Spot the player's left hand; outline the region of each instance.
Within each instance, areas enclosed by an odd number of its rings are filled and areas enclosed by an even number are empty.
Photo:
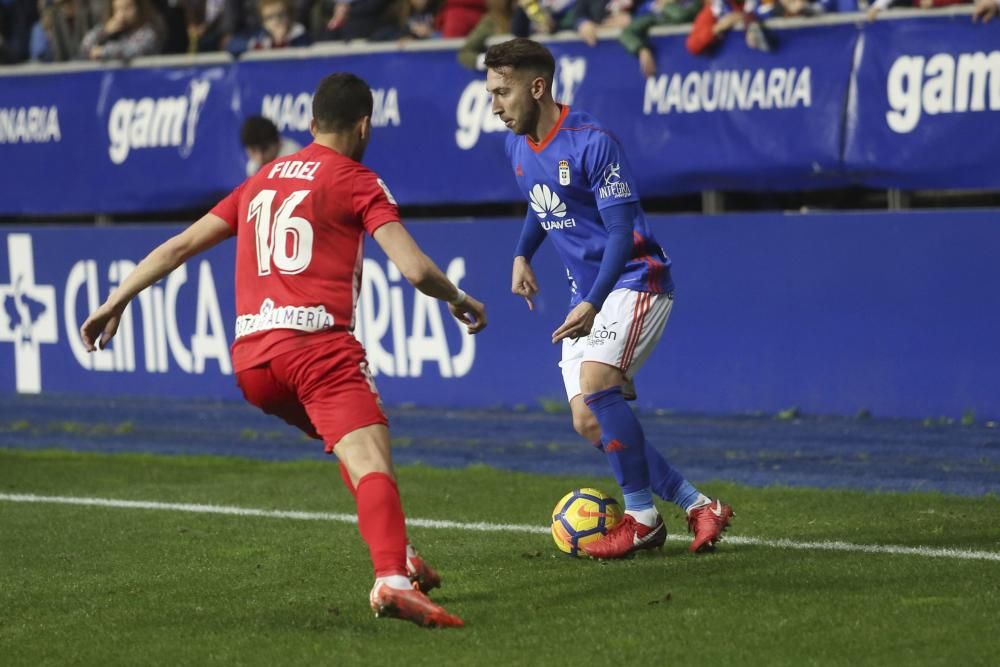
[[[104,349],[116,333],[118,329],[124,308],[115,308],[106,301],[86,319],[81,327],[80,332],[81,338],[85,348],[88,352],[93,352],[99,349]]]
[[[552,333],[552,342],[556,343],[566,338],[575,339],[588,336],[593,326],[597,311],[594,306],[588,302],[583,301],[574,308],[567,316],[563,324]]]

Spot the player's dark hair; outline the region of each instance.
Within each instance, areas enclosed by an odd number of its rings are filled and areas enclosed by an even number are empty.
[[[262,149],[280,143],[281,139],[278,129],[272,121],[262,116],[249,116],[243,123],[240,129],[240,138],[242,145],[246,148],[253,148]]]
[[[485,67],[496,70],[509,67],[513,70],[528,71],[543,77],[551,88],[555,69],[555,59],[547,48],[535,41],[525,38],[516,38],[493,46],[488,49],[485,56]]]
[[[314,94],[312,106],[313,116],[320,132],[337,132],[347,130],[363,117],[373,115],[373,96],[368,84],[362,79],[351,73],[339,72],[327,76],[319,83]]]

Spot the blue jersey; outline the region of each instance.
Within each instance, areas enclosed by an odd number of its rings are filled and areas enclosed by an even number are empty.
[[[571,306],[578,304],[589,292],[598,274],[608,235],[600,216],[601,211],[617,205],[640,202],[631,173],[620,143],[590,115],[563,107],[559,120],[547,137],[537,144],[526,136],[508,135],[506,147],[519,187],[529,202],[529,218],[533,215],[552,241],[567,270],[571,292]],[[669,259],[654,237],[640,208],[633,229],[633,247],[631,256],[614,287],[643,292],[668,293],[673,291]]]

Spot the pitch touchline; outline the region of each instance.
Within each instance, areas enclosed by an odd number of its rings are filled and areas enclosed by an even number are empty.
[[[269,510],[228,506],[80,497],[50,496],[0,493],[0,501],[27,503],[57,504],[114,508],[155,510],[222,515],[349,523],[356,523],[356,515],[339,513]],[[835,541],[801,542],[785,539],[769,539],[741,536],[726,536],[725,544],[759,546],[771,548],[817,551],[835,551],[877,554],[910,555],[917,556],[973,560],[1000,561],[1000,552],[942,548],[859,544]],[[475,522],[470,523],[444,520],[407,518],[407,525],[413,527],[455,529],[488,532],[515,532],[537,534],[549,534],[549,528],[534,525]],[[682,535],[671,535],[667,538],[676,541],[687,541],[689,537]]]

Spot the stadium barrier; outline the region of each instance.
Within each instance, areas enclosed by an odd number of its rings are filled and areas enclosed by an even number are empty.
[[[857,15],[774,23],[778,47],[770,54],[749,50],[740,38],[728,38],[712,57],[692,57],[684,48],[684,28],[655,36],[661,74],[643,81],[634,60],[612,39],[590,48],[575,39],[550,41],[558,63],[555,87],[558,99],[593,113],[621,137],[628,150],[641,195],[648,197],[706,190],[795,190],[860,185],[900,188],[996,188],[1000,182],[1000,132],[983,132],[1000,108],[1000,21],[978,26],[963,12],[900,13],[901,18],[865,23]],[[459,66],[453,41],[404,49],[369,47],[367,54],[330,46],[249,55],[236,63],[220,53],[192,60],[173,58],[138,62],[130,67],[67,66],[0,68],[0,181],[4,183],[0,215],[45,215],[165,211],[208,206],[243,179],[245,160],[237,137],[240,118],[254,113],[272,117],[285,135],[307,143],[312,89],[321,77],[335,70],[352,70],[367,79],[374,89],[376,134],[367,160],[406,205],[520,201],[503,148],[505,129],[492,114],[482,75]]]
[[[721,413],[782,410],[794,405],[809,413],[853,414],[864,409],[879,415],[924,417],[975,412],[979,418],[1000,418],[1000,267],[995,258],[1000,236],[996,211],[939,211],[931,212],[784,215],[652,216],[653,229],[675,260],[676,304],[663,341],[637,379],[640,407]],[[39,226],[4,229],[0,235],[0,392],[238,398],[228,354],[234,325],[233,244],[227,243],[192,261],[137,298],[124,317],[120,333],[107,350],[87,355],[77,335],[83,319],[154,245],[178,230],[175,226],[92,228]],[[488,305],[491,324],[479,337],[464,336],[443,305],[417,294],[369,242],[356,327],[386,402],[455,407],[536,406],[544,399],[563,400],[558,348],[548,341],[567,311],[566,276],[548,243],[535,261],[542,290],[534,313],[509,292],[511,254],[521,222],[513,219],[487,219],[474,222],[441,221],[409,225],[413,234],[451,278]]]

